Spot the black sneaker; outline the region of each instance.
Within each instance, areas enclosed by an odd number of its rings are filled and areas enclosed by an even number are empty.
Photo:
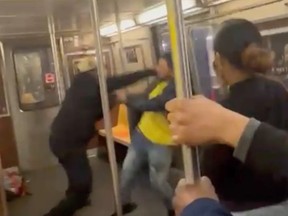
[[[75,199],[71,199],[67,198],[69,199],[63,199],[57,206],[50,210],[51,211],[43,216],[73,216],[76,212],[78,210],[88,205],[90,205],[90,200],[88,200],[84,202],[80,202]]]
[[[122,206],[122,214],[125,215],[130,213],[134,211],[137,207],[138,206],[134,203],[129,203]],[[110,216],[117,216],[117,212],[115,212]]]

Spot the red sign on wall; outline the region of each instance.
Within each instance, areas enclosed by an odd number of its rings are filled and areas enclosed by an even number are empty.
[[[55,74],[53,73],[46,73],[45,76],[45,83],[48,84],[54,84],[55,82]]]

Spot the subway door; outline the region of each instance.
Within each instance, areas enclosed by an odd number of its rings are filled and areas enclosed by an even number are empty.
[[[9,85],[9,95],[11,106],[11,111],[13,119],[14,131],[16,139],[19,156],[20,167],[24,170],[35,170],[44,168],[56,164],[56,160],[51,153],[49,147],[49,139],[50,127],[52,122],[59,110],[60,103],[59,90],[59,86],[54,68],[51,47],[49,46],[41,46],[33,48],[20,48],[8,46],[4,46],[7,69],[6,73]]]

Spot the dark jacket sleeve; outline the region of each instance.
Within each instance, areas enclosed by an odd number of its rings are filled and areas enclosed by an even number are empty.
[[[165,104],[170,100],[176,97],[175,89],[175,85],[174,81],[171,80],[165,89],[164,89],[162,94],[154,98],[150,99],[142,97],[130,97],[128,96],[127,102],[127,106],[134,108],[136,110],[143,111],[141,112],[149,111],[160,112],[165,111]]]
[[[288,136],[287,132],[275,128],[267,124],[262,123],[256,131],[253,139],[247,154],[245,162],[248,166],[258,170],[263,170],[261,171],[272,173],[280,177],[288,177]]]
[[[232,214],[227,211],[220,203],[214,200],[206,198],[202,198],[204,199],[199,199],[193,202],[185,208],[181,214],[181,216],[232,216]]]
[[[153,71],[155,70],[144,70],[142,71],[138,71],[133,73],[127,74],[123,74],[118,76],[108,77],[107,80],[107,89],[109,93],[115,91],[115,90],[123,88],[129,85],[133,84],[142,79],[150,76],[154,76],[157,74]]]

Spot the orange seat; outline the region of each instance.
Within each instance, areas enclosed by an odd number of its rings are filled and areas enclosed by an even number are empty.
[[[129,130],[130,129],[126,127],[128,126],[121,125],[119,125],[117,126],[112,129],[113,137],[117,139],[118,140],[122,140],[126,142],[127,142],[127,144],[131,142]]]
[[[117,124],[116,126],[112,128],[113,137],[115,141],[124,145],[127,145],[131,143],[129,127],[128,118],[127,109],[126,105],[122,104],[119,107],[119,111]],[[105,136],[106,134],[104,130],[101,130],[99,134]]]
[[[116,126],[112,128],[113,137],[117,139],[118,140],[120,139],[128,143],[130,143],[130,135],[128,119],[127,109],[126,105],[122,104],[121,104],[119,108],[118,122]]]

